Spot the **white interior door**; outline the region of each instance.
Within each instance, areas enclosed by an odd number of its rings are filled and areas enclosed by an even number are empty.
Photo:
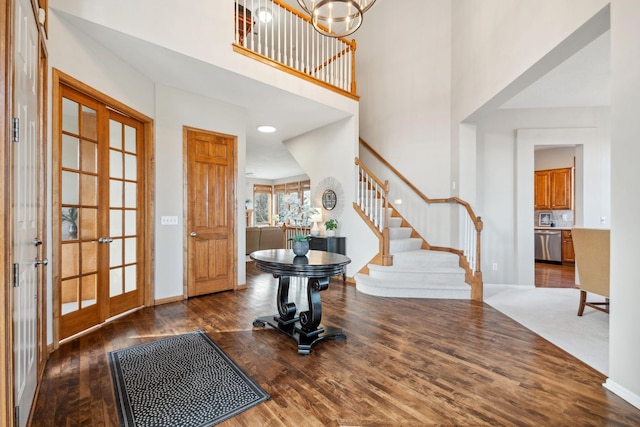
[[[14,384],[16,411],[19,426],[26,425],[35,393],[37,381],[37,351],[38,338],[37,334],[38,280],[37,259],[39,239],[38,233],[39,155],[38,149],[39,127],[38,115],[39,79],[39,67],[38,30],[30,0],[17,0],[15,6],[15,34],[14,79],[15,84],[13,117],[17,119],[18,133],[14,135],[13,150],[13,243],[14,265],[13,320]]]

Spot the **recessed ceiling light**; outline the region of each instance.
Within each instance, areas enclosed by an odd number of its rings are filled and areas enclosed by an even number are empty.
[[[276,128],[272,126],[266,125],[261,125],[263,126],[258,126],[258,131],[265,133],[272,133],[276,131]]]
[[[267,8],[262,7],[257,9],[257,13],[258,17],[261,22],[266,23],[270,22],[272,19],[272,14],[271,10]]]

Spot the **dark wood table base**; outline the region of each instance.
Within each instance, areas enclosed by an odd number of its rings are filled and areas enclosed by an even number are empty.
[[[316,330],[309,333],[304,332],[300,326],[297,316],[294,321],[287,324],[280,322],[278,316],[264,316],[254,319],[253,326],[264,326],[268,325],[294,339],[298,344],[298,354],[306,355],[310,354],[311,347],[318,342],[331,339],[341,341],[346,340],[347,336],[341,329],[329,326],[321,326]]]
[[[344,272],[344,266],[351,260],[343,255],[317,251],[310,251],[308,256],[293,256],[293,252],[289,250],[266,250],[252,253],[251,258],[255,261],[258,268],[264,271],[272,273],[274,277],[278,279],[278,288],[276,299],[278,314],[260,317],[254,320],[253,325],[259,327],[270,326],[292,338],[298,343],[298,354],[310,355],[311,347],[318,342],[329,339],[338,340],[346,340],[346,334],[340,329],[328,326],[321,326],[322,308],[320,292],[329,288],[330,276]],[[295,303],[289,301],[290,276],[307,278],[307,290],[308,310],[298,313]]]
[[[329,277],[315,278],[308,278],[307,287],[308,311],[300,312],[298,316],[295,304],[288,299],[289,293],[290,277],[274,275],[278,280],[277,304],[279,315],[258,317],[253,323],[254,326],[266,326],[267,324],[295,340],[298,344],[298,354],[309,355],[312,347],[316,343],[327,339],[346,340],[346,334],[340,329],[328,326],[321,326],[322,309],[320,292],[327,289],[329,285]]]

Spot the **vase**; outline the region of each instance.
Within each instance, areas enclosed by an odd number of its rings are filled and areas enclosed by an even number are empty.
[[[78,230],[77,226],[75,222],[71,222],[68,229],[68,233],[70,238],[72,239],[76,239],[78,236],[77,237]]]
[[[295,241],[293,242],[293,246],[292,248],[295,255],[299,256],[303,256],[307,254],[309,250],[309,241]]]
[[[332,229],[333,230],[326,230],[326,236],[329,237],[334,237],[336,233],[336,231]]]

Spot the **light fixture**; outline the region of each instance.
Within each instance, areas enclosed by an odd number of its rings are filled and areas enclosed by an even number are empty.
[[[261,22],[266,23],[267,23],[271,21],[273,16],[271,10],[265,7],[261,7],[256,10],[258,18]]]
[[[313,214],[310,218],[311,221],[313,225],[310,231],[311,236],[315,236],[315,237],[319,236],[320,230],[317,224],[322,222],[322,210],[319,208],[313,208],[317,213]]]
[[[257,130],[263,133],[272,133],[276,131],[276,128],[272,126],[268,125],[262,125],[257,127]]]
[[[326,36],[333,37],[343,37],[352,34],[361,26],[363,19],[363,15],[375,2],[375,0],[298,0],[299,5],[310,15],[313,26],[318,32]]]

